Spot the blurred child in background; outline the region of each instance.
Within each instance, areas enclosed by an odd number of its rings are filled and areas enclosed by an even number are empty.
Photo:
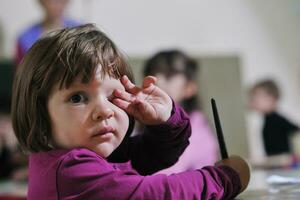
[[[21,151],[19,147],[13,130],[12,125],[10,114],[10,106],[9,102],[4,101],[0,103],[0,179],[26,180],[28,176],[27,164],[28,159]]]
[[[177,163],[171,167],[161,172],[163,172],[168,174],[173,173],[200,168],[201,167],[214,164],[217,160],[218,154],[217,142],[206,118],[199,108],[199,103],[197,93],[198,89],[197,82],[198,68],[197,63],[182,52],[177,50],[165,50],[157,53],[147,61],[144,70],[144,76],[152,75],[158,77],[157,85],[169,94],[174,100],[176,102],[182,105],[189,115],[192,128],[192,134],[189,140],[190,144],[179,159]]]
[[[71,27],[79,25],[79,23],[71,19],[65,18],[64,13],[68,5],[69,0],[38,0],[44,12],[44,16],[43,20],[31,26],[21,33],[17,41],[16,64],[19,64],[24,55],[29,49],[33,44],[38,39],[44,34],[52,30],[64,27]]]
[[[264,115],[264,122],[262,131],[263,141],[265,151],[268,156],[282,154],[287,153],[291,153],[291,148],[289,144],[289,139],[292,133],[294,133],[299,130],[299,127],[293,123],[277,112],[278,102],[280,98],[280,91],[276,83],[272,80],[264,80],[257,83],[251,88],[250,93],[250,107]]]
[[[0,179],[7,178],[10,176],[12,170],[12,166],[11,151],[12,148],[16,142],[13,131],[8,108],[4,109],[5,105],[1,104],[0,107],[1,107],[0,114]]]

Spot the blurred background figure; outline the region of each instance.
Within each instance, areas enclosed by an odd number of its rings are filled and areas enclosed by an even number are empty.
[[[182,105],[189,115],[192,127],[192,134],[189,140],[190,144],[184,152],[177,163],[173,166],[160,172],[169,174],[182,171],[200,168],[206,165],[213,165],[217,160],[218,156],[218,152],[216,140],[207,120],[203,113],[201,112],[197,93],[198,89],[197,82],[198,67],[196,61],[195,61],[179,50],[165,50],[157,53],[146,62],[144,70],[144,76],[152,75],[157,77],[157,85],[167,92],[172,97],[174,101]]]
[[[10,114],[10,104],[6,102],[2,101],[0,105],[0,179],[26,180],[28,176],[27,169],[28,160],[26,155],[22,152],[17,143],[12,126]]]
[[[12,71],[13,67],[12,62],[5,60],[0,60],[0,78],[1,82],[0,87],[0,179],[9,178],[14,168],[12,158],[12,153],[16,150],[17,142],[13,130],[10,115],[11,98],[12,88],[11,90],[12,85],[12,81],[13,75]]]
[[[64,27],[71,27],[79,25],[79,23],[71,19],[69,19],[64,16],[64,12],[69,4],[69,0],[38,0],[44,12],[44,18],[39,22],[34,24],[21,33],[17,40],[17,47],[15,61],[16,59],[16,64],[19,64],[25,54],[37,39],[39,39],[43,34],[48,32],[52,30]]]
[[[9,116],[9,112],[8,111],[3,109],[3,105],[1,105],[0,120],[0,178],[6,178],[10,176],[12,164],[11,161],[11,152],[10,147],[14,146],[15,140],[16,139],[11,136],[15,136],[14,135],[11,123]]]
[[[280,97],[280,91],[276,83],[272,80],[264,80],[257,83],[251,88],[250,93],[250,107],[263,115],[264,121],[262,131],[262,135],[264,147],[267,156],[279,155],[280,154],[291,153],[291,150],[289,138],[291,138],[291,135],[299,130],[299,127],[280,114],[279,114],[277,110]]]

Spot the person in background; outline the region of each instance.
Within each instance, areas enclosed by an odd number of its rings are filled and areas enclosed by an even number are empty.
[[[28,160],[26,155],[20,149],[13,131],[10,113],[10,105],[8,101],[2,101],[0,104],[0,179],[26,180],[28,176],[28,172],[27,168]]]
[[[149,76],[144,79],[141,87],[134,84],[131,69],[126,60],[113,42],[102,32],[93,25],[87,24],[81,26],[54,31],[37,41],[28,52],[22,61],[15,78],[12,102],[12,115],[13,127],[18,140],[24,149],[30,153],[28,199],[121,199],[184,199],[232,199],[247,187],[250,176],[249,165],[240,156],[232,156],[219,162],[214,166],[207,166],[201,169],[182,172],[175,175],[153,174],[159,170],[174,164],[188,144],[188,138],[191,133],[190,121],[183,109],[172,100],[169,95],[157,86],[155,77]],[[146,125],[144,134],[131,137],[125,137],[131,134],[134,121],[133,117]],[[115,153],[120,154],[111,157]]]
[[[144,76],[152,75],[158,78],[157,85],[165,91],[187,111],[191,122],[192,134],[189,140],[190,143],[175,165],[160,172],[169,174],[187,170],[191,170],[214,164],[218,158],[218,148],[217,141],[206,118],[200,109],[198,95],[198,87],[197,83],[198,71],[198,66],[195,60],[189,57],[181,51],[172,49],[159,52],[152,56],[146,63],[144,69]]]
[[[43,20],[31,26],[24,31],[20,34],[17,40],[17,45],[15,59],[16,65],[18,65],[26,53],[33,44],[44,34],[52,30],[61,28],[66,27],[73,27],[79,25],[80,23],[71,19],[69,19],[64,16],[64,12],[69,4],[69,0],[38,0],[44,12],[44,16]]]
[[[13,131],[10,117],[9,112],[9,106],[5,105],[2,102],[0,105],[0,179],[7,178],[9,178],[12,171],[12,150],[15,145],[16,142]]]
[[[250,107],[255,110],[261,113],[264,117],[264,122],[262,130],[262,134],[264,147],[266,155],[270,156],[291,153],[291,148],[289,144],[289,139],[291,135],[299,130],[299,127],[290,121],[282,115],[278,113],[277,109],[280,98],[280,91],[276,83],[272,80],[266,79],[268,80],[263,80],[255,84],[250,90]]]

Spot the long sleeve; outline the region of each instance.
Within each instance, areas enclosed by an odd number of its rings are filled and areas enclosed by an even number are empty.
[[[131,169],[119,169],[94,153],[87,150],[74,150],[66,156],[61,162],[57,171],[57,181],[58,199],[112,199],[154,199],[158,200],[167,199],[178,199],[182,200],[199,199],[231,199],[237,195],[240,190],[240,181],[236,172],[232,169],[226,166],[218,167],[206,167],[200,170],[191,171],[174,174],[170,176],[160,174],[148,176],[142,176]]]
[[[179,157],[183,152],[189,143],[188,139],[191,134],[191,127],[189,119],[187,115],[182,108],[175,104],[173,104],[173,108],[171,114],[171,116],[167,122],[163,124],[154,126],[146,126],[144,133],[127,139],[123,141],[121,145],[109,156],[108,160],[112,162],[125,162],[130,160],[134,169],[136,169],[140,174],[145,175],[151,174],[160,170],[168,167],[176,163]]]
[[[279,114],[275,112],[274,112],[267,114],[265,117],[265,122],[263,128],[263,137],[264,145],[267,155],[274,155],[284,153],[288,153],[291,151],[289,141],[289,136],[293,133],[299,129],[299,128],[284,117]]]

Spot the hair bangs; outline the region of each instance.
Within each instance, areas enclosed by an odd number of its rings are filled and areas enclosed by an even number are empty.
[[[122,75],[126,74],[133,80],[131,73],[127,70],[128,66],[121,53],[117,49],[113,42],[107,38],[103,38],[100,40],[95,35],[91,34],[89,40],[83,41],[76,41],[71,45],[61,49],[61,50],[58,54],[59,59],[57,59],[57,63],[54,64],[54,66],[58,66],[56,79],[59,80],[59,88],[69,88],[76,78],[80,77],[82,83],[87,83],[93,78],[98,66],[101,67],[101,72],[102,76],[108,75],[117,79],[119,79]],[[67,56],[68,60],[64,60],[61,58],[66,58]],[[93,34],[99,34],[97,32]]]

